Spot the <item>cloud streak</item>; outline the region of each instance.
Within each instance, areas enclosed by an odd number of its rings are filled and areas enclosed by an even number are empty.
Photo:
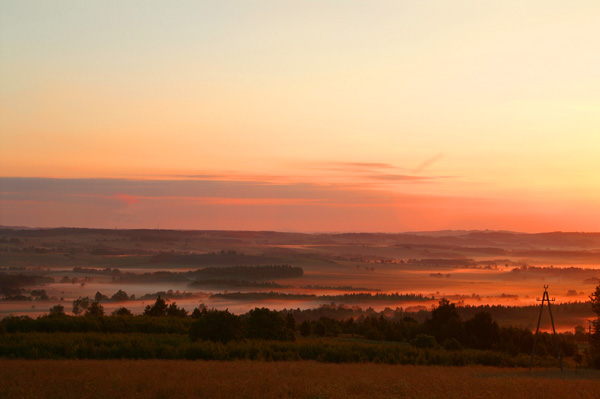
[[[393,173],[404,169],[388,163],[350,162],[327,162],[317,163],[317,168],[331,172],[336,177],[341,179],[345,178],[351,181],[364,183],[369,182],[376,182],[381,184],[390,183],[397,183],[401,182],[412,183],[428,181],[432,182],[436,180],[446,178],[446,176],[426,176],[418,174],[441,158],[444,154],[437,154],[436,156],[426,161],[410,173]]]
[[[140,202],[140,197],[132,196],[134,195],[120,194],[116,194],[115,197],[119,200],[123,202],[128,205],[132,205],[136,204]]]
[[[194,179],[190,180],[144,180],[122,179],[64,179],[42,178],[0,178],[0,191],[4,198],[39,199],[64,196],[98,196],[113,197],[123,200],[130,201],[134,198],[171,197],[179,197],[200,198],[207,197],[261,199],[267,198],[276,199],[320,199],[345,201],[349,197],[364,197],[365,190],[344,188],[344,186],[335,184],[323,185],[308,183],[287,183],[277,184],[269,182],[255,181],[209,180]]]
[[[257,181],[202,180],[68,179],[0,177],[0,224],[36,227],[90,227],[153,228],[158,224],[164,228],[202,229],[325,231],[374,231],[393,232],[417,230],[458,229],[497,229],[531,231],[556,230],[592,230],[600,221],[591,214],[585,213],[590,228],[569,228],[569,223],[578,223],[579,217],[571,217],[561,220],[551,217],[554,210],[551,206],[536,206],[519,199],[508,200],[462,196],[422,194],[381,189],[385,186],[302,183],[275,184]],[[364,178],[386,179],[390,182],[403,181],[428,181],[411,175],[378,174]]]
[[[383,169],[395,169],[395,166],[387,163],[382,163],[360,162],[325,162],[321,164],[325,167],[330,167],[336,170],[342,169],[353,170],[360,170]]]
[[[368,175],[363,177],[373,180],[390,181],[410,181],[412,182],[417,181],[421,181],[437,179],[434,177],[427,177],[410,175],[388,174],[377,174],[373,175]]]
[[[429,167],[441,159],[444,155],[443,153],[439,153],[426,160],[418,166],[413,170],[413,173],[418,173],[422,172]]]
[[[320,231],[343,230],[401,230],[403,225],[395,215],[399,209],[426,208],[446,200],[430,196],[400,194],[382,190],[361,189],[331,184],[296,183],[276,184],[261,182],[189,179],[185,180],[84,179],[20,178],[0,178],[1,203],[0,224],[40,226],[153,227],[158,222],[162,226],[174,228],[277,229]]]

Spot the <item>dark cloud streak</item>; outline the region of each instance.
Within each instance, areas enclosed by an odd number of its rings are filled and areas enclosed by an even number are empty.
[[[374,175],[368,175],[364,177],[372,180],[393,181],[409,181],[413,182],[418,181],[422,181],[436,179],[433,177],[427,177],[408,175],[386,174],[378,174]]]
[[[307,183],[298,183],[276,184],[254,181],[194,180],[143,180],[121,179],[67,179],[45,178],[6,178],[0,178],[0,193],[2,199],[19,200],[55,200],[67,197],[88,197],[119,198],[117,196],[125,196],[151,198],[179,197],[194,198],[269,199],[325,200],[335,202],[346,202],[350,199],[359,202],[365,201],[366,193],[373,194],[370,190],[334,185],[322,185]],[[382,198],[381,194],[375,196]],[[390,196],[385,194],[386,199]]]

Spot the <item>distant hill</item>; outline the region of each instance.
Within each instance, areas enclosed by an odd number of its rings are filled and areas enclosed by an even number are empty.
[[[0,236],[11,237],[34,237],[73,236],[82,237],[87,236],[118,237],[132,241],[147,242],[172,242],[190,239],[207,244],[224,245],[253,245],[270,246],[303,245],[307,246],[316,245],[344,246],[356,245],[419,246],[434,248],[446,248],[454,250],[467,249],[484,249],[490,253],[502,253],[494,249],[500,248],[504,251],[579,251],[584,250],[600,254],[600,233],[568,232],[524,233],[505,231],[483,230],[452,230],[398,233],[298,233],[266,231],[183,230],[133,229],[129,230],[113,229],[63,228],[47,228],[39,229],[15,226],[0,226]]]

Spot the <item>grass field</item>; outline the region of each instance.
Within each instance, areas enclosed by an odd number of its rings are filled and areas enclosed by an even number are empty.
[[[561,374],[559,370],[543,370],[509,369],[471,366],[465,367],[411,366],[375,364],[326,364],[308,361],[298,362],[214,361],[112,360],[105,361],[83,360],[0,360],[0,398],[47,399],[128,398],[310,398],[486,398],[545,398],[600,398],[600,371],[580,370],[567,370]]]

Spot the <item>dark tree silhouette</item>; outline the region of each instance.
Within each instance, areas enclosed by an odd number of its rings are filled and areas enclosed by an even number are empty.
[[[122,308],[117,309],[114,311],[112,313],[113,316],[133,316],[132,312],[128,309],[124,307],[120,307]]]
[[[233,340],[239,340],[243,336],[241,319],[237,316],[226,311],[210,310],[203,309],[200,313],[200,317],[191,325],[189,334],[192,341],[201,340],[209,340],[215,342],[219,342],[226,343]]]
[[[52,307],[49,311],[49,316],[64,316],[65,314],[64,306],[59,304]]]
[[[90,304],[87,308],[85,314],[85,316],[99,317],[104,315],[104,310],[103,306],[98,303],[100,302],[94,301],[90,303]]]
[[[292,331],[295,331],[296,329],[296,321],[294,317],[292,312],[288,312],[285,319],[286,327],[286,328]]]
[[[194,319],[197,319],[201,317],[202,311],[198,308],[194,308],[190,316]]]
[[[294,330],[290,330],[286,324],[286,322],[279,312],[270,310],[266,308],[256,308],[250,311],[246,320],[247,332],[246,336],[249,338],[273,340],[295,340],[295,334]]]
[[[111,301],[120,302],[129,300],[130,298],[126,292],[122,290],[118,290],[110,299]]]
[[[306,337],[310,335],[311,333],[311,327],[310,322],[306,321],[303,321],[300,325],[300,334],[304,337]]]
[[[156,300],[154,305],[150,306],[151,305],[147,305],[144,310],[143,314],[149,316],[166,316],[168,311],[168,307],[165,300],[159,295]]]
[[[168,316],[175,317],[186,317],[188,312],[183,308],[179,308],[174,301],[169,307],[168,307],[166,315]]]
[[[450,303],[446,298],[442,298],[439,302],[439,306],[432,310],[432,315],[431,319],[426,320],[425,325],[430,334],[436,338],[438,342],[443,342],[449,338],[454,338],[460,342],[464,342],[464,326],[457,312],[455,304]]]
[[[492,318],[489,312],[478,312],[473,318],[466,321],[465,326],[468,344],[469,347],[479,349],[491,349],[492,345],[499,340],[499,326]]]
[[[94,301],[97,302],[105,301],[109,299],[108,298],[107,296],[103,294],[98,291],[97,291],[94,297]]]
[[[73,314],[78,315],[85,312],[92,301],[89,297],[79,297],[78,299],[74,300],[72,304],[73,304],[72,312]]]

